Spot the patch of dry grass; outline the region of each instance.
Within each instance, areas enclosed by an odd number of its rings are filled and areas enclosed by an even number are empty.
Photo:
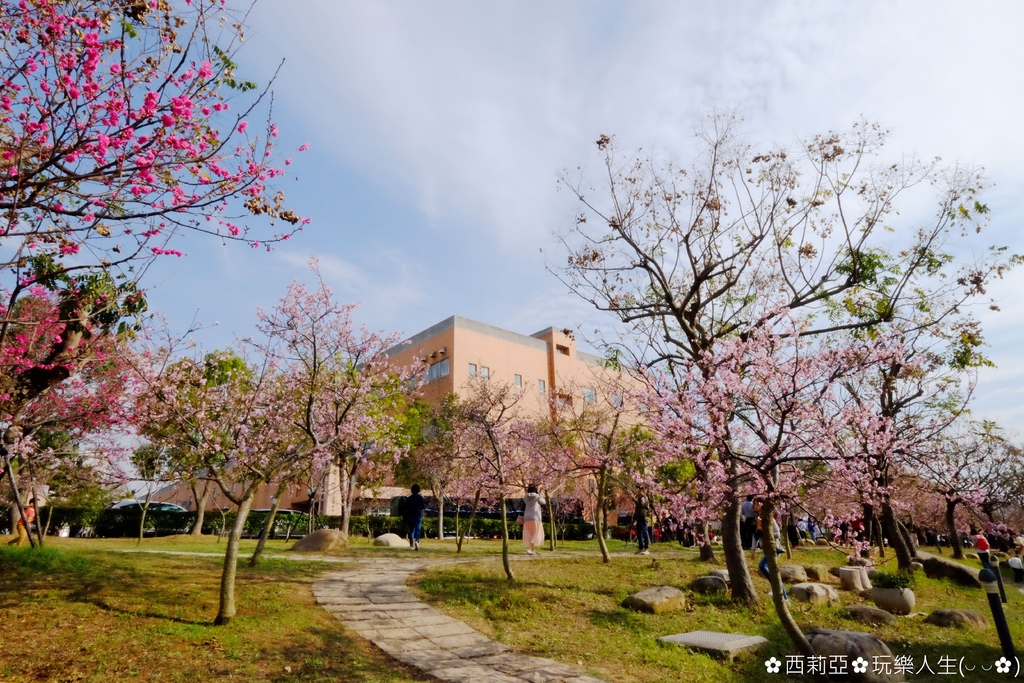
[[[424,680],[418,672],[398,664],[358,638],[347,635],[343,627],[313,602],[309,584],[330,564],[267,561],[257,570],[239,567],[237,590],[238,617],[225,627],[215,627],[221,559],[213,558],[121,553],[94,550],[14,549],[0,549],[0,607],[4,616],[4,645],[0,650],[0,680],[15,682],[132,681],[272,681],[276,683],[339,681],[385,683]]]

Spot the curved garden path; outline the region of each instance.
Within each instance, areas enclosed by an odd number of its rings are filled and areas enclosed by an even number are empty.
[[[447,616],[419,600],[406,585],[408,576],[427,567],[451,562],[385,557],[367,559],[349,559],[347,569],[328,573],[313,584],[313,592],[318,603],[351,630],[369,640],[391,657],[413,666],[440,680],[469,683],[601,683],[600,679],[588,676],[570,667],[552,660],[515,653],[509,647],[488,638],[462,622]]]

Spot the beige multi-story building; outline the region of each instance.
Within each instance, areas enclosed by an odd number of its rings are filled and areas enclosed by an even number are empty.
[[[461,392],[472,377],[504,382],[523,389],[524,396],[518,404],[526,416],[542,416],[550,409],[551,397],[572,401],[595,402],[600,399],[615,402],[614,396],[603,396],[621,375],[607,369],[600,357],[578,350],[571,330],[550,327],[530,335],[520,334],[458,316],[451,316],[392,347],[387,353],[396,365],[425,364],[426,371],[417,387],[423,400],[432,405],[439,405],[448,394]],[[282,507],[308,510],[315,499],[322,514],[341,514],[341,477],[337,467],[330,467],[305,485],[298,484],[282,494]],[[403,491],[388,487],[377,491],[366,489],[354,505],[355,509],[386,509],[388,498]],[[193,508],[195,503],[187,486],[177,484],[161,491],[155,499],[180,504]],[[268,486],[257,494],[252,508],[269,508],[274,491]],[[210,502],[211,509],[223,503],[223,499]]]
[[[523,389],[525,395],[521,405],[525,411],[540,415],[548,409],[551,395],[572,400],[596,401],[600,387],[614,374],[608,371],[600,357],[578,350],[571,330],[550,327],[530,335],[520,334],[458,316],[452,316],[396,345],[387,352],[396,364],[405,365],[421,362],[428,367],[419,388],[423,401],[436,406],[450,393],[459,393],[473,377],[504,382]]]

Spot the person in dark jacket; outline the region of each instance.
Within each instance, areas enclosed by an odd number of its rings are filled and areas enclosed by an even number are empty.
[[[633,518],[638,545],[638,549],[637,554],[644,555],[649,555],[649,544],[648,521],[647,517],[648,513],[644,491],[641,489],[636,498]]]
[[[411,486],[411,495],[406,499],[404,509],[404,521],[408,531],[408,536],[411,549],[419,550],[419,542],[422,536],[422,530],[423,514],[425,507],[425,500],[420,493],[421,488],[417,483]]]

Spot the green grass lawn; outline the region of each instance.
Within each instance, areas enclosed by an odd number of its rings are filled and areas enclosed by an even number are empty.
[[[398,664],[362,640],[346,633],[339,623],[312,601],[311,582],[324,571],[338,565],[267,560],[255,571],[240,563],[237,584],[238,617],[224,628],[211,625],[216,612],[222,558],[118,552],[135,548],[133,541],[106,539],[62,539],[43,550],[0,548],[0,607],[5,638],[0,653],[0,680],[14,683],[37,681],[106,683],[110,681],[272,681],[276,683],[346,681],[369,683],[393,683],[426,680],[418,671]],[[223,553],[224,544],[213,540],[145,539],[141,548]],[[284,549],[283,543],[275,542],[274,550]]]
[[[295,562],[269,558],[254,570],[244,562],[256,540],[243,540],[237,592],[238,616],[228,627],[213,627],[224,541],[179,536],[144,540],[140,547],[132,539],[48,539],[47,550],[0,548],[0,599],[5,635],[0,654],[0,681],[16,681],[320,681],[387,682],[426,680],[420,673],[396,663],[364,641],[352,635],[313,602],[310,587],[317,575],[340,568],[338,563]],[[698,562],[694,552],[671,544],[656,544],[650,557],[633,556],[626,545],[612,541],[613,562],[603,565],[594,542],[565,542],[557,552],[512,564],[518,580],[510,586],[502,575],[499,541],[472,540],[458,557],[453,541],[425,540],[419,553],[403,548],[374,548],[368,539],[356,538],[342,559],[385,556],[465,561],[437,566],[413,578],[422,598],[494,638],[524,652],[556,659],[612,682],[705,681],[722,682],[796,680],[766,673],[763,656],[728,665],[673,646],[659,645],[657,636],[695,630],[719,630],[762,635],[771,642],[766,654],[784,660],[792,650],[769,604],[760,610],[735,607],[723,597],[693,596],[686,611],[659,615],[640,614],[619,607],[627,594],[652,586],[673,585],[685,589],[691,579],[719,566]],[[922,617],[905,617],[894,626],[873,629],[898,654],[910,654],[919,666],[926,655],[934,670],[940,657],[951,656],[977,667],[964,681],[999,680],[994,673],[980,671],[1000,656],[996,633],[942,629],[924,624]],[[917,575],[917,611],[927,613],[939,607],[964,607],[989,613],[984,594]],[[798,603],[791,606],[801,626],[870,630],[843,617],[841,607],[813,607]],[[1015,641],[1024,643],[1023,594],[1011,583],[1007,611]],[[816,549],[795,551],[793,563],[839,565],[846,561],[842,553]],[[290,544],[277,540],[268,543],[268,555],[284,555]],[[852,593],[841,592],[844,605],[864,602]],[[908,680],[954,680],[960,677],[935,675]],[[767,594],[767,581],[756,579],[759,592]],[[214,554],[210,556],[178,555],[159,551]],[[512,547],[517,559],[525,559],[517,542]]]
[[[768,674],[763,661],[772,654],[784,662],[794,652],[769,602],[760,610],[732,606],[725,597],[692,596],[686,611],[656,615],[632,612],[619,606],[627,595],[647,587],[670,585],[685,589],[690,580],[724,564],[710,566],[697,560],[695,553],[667,544],[657,544],[651,557],[620,556],[605,566],[597,555],[579,556],[576,544],[567,544],[566,552],[512,565],[518,581],[510,587],[499,565],[493,562],[436,568],[419,577],[418,584],[423,599],[490,636],[523,651],[572,664],[608,681],[630,682],[693,681],[726,682],[783,680],[785,676]],[[926,655],[933,671],[942,656],[963,657],[966,665],[978,667],[966,677],[970,681],[1002,680],[993,671],[983,672],[1002,655],[994,628],[981,632],[939,628],[923,623],[923,616],[900,617],[894,626],[871,629],[845,618],[843,607],[812,607],[804,603],[791,603],[791,609],[801,627],[872,631],[888,644],[895,655],[911,655],[918,668]],[[765,636],[771,643],[763,656],[730,665],[656,640],[658,636],[697,630],[723,631]],[[940,607],[960,607],[990,613],[984,593],[916,574],[917,612],[928,613]],[[1024,595],[1010,583],[1006,608],[1015,642],[1024,645]],[[794,560],[781,563],[844,565],[846,555],[826,550],[794,550]],[[839,591],[844,605],[867,602],[850,592]],[[767,601],[768,582],[758,577],[754,582]],[[921,677],[908,676],[909,680],[929,679],[925,670]],[[935,680],[951,680],[951,676],[936,674]],[[613,550],[624,548],[613,542]]]

